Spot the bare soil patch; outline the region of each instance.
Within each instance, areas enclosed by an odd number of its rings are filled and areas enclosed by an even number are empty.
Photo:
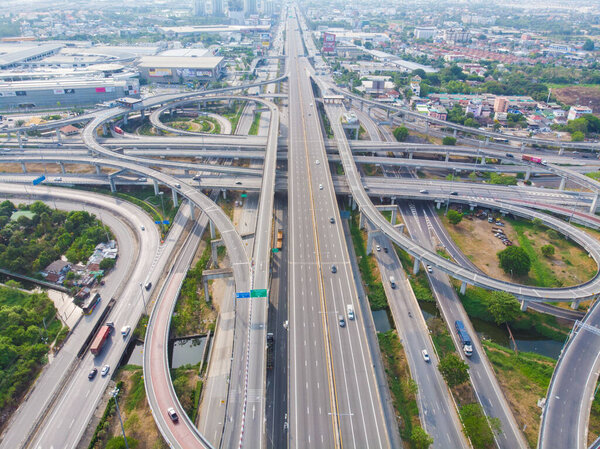
[[[600,87],[580,86],[571,86],[567,87],[553,89],[552,93],[555,95],[558,100],[566,104],[573,105],[589,105],[594,112],[594,115],[599,116],[600,110]]]

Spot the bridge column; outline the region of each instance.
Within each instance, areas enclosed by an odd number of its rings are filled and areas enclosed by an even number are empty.
[[[389,120],[390,116],[390,111],[388,108],[386,111],[386,119]]]
[[[140,111],[140,118],[142,122],[145,118],[145,110],[143,107]]]
[[[481,165],[485,165],[486,163],[486,157],[482,155],[481,157],[480,164]]]
[[[560,186],[559,185],[559,190],[564,190],[565,188],[566,183],[566,179],[565,177],[561,177]]]
[[[436,209],[438,209],[438,211],[441,207],[442,202],[440,201],[436,201]]]
[[[456,139],[457,135],[457,131],[455,128],[453,131],[453,135]]]
[[[393,204],[394,206],[396,198],[395,196],[391,196],[390,198],[392,206]]]
[[[359,229],[364,229],[365,227],[365,217],[363,213],[361,211],[359,217]]]
[[[215,228],[212,220],[209,220],[209,226],[211,239],[214,239],[216,235],[215,230]]]
[[[486,136],[485,142],[484,146],[487,147],[489,143],[489,136]]]
[[[531,173],[531,168],[529,167],[527,167],[524,180],[527,181],[530,179]]]
[[[189,176],[190,171],[188,170],[190,169],[184,169],[184,174],[185,176]]]
[[[429,122],[427,121],[425,121],[425,133],[428,134],[429,130]]]
[[[101,170],[100,165],[96,165],[95,167],[96,169],[96,173],[97,175],[101,175]]]
[[[189,201],[190,211],[190,216],[193,221],[195,218],[195,207],[193,202],[191,201]]]
[[[23,173],[27,173],[26,164],[23,162],[21,162],[21,166],[22,170]]]
[[[460,294],[464,295],[466,292],[467,284],[468,286],[467,282],[463,281],[461,284],[460,290]]]
[[[19,146],[19,148],[22,148],[23,147],[21,133],[19,130],[17,133],[17,138]]]
[[[391,220],[392,225],[394,225],[396,224],[397,216],[397,208],[393,208],[395,209],[392,209]]]
[[[109,178],[108,178],[110,186],[111,192],[116,192],[116,184],[114,178],[115,177],[109,176]]]
[[[57,128],[56,131],[57,138],[57,142],[60,143],[62,142],[62,138],[61,134],[60,129]]]
[[[123,119],[123,125],[127,125],[128,123],[128,114],[126,114],[128,113],[124,114]]]
[[[227,191],[226,189],[222,189],[222,193],[223,199],[227,200],[225,199],[227,199]]]
[[[60,170],[61,168],[61,173],[64,174],[66,173],[64,164],[63,162],[59,162]]]
[[[529,301],[525,300],[522,300],[520,309],[523,313],[524,312],[527,310]]]
[[[597,205],[599,200],[600,194],[597,193],[594,198],[590,207],[590,208],[589,212],[594,214],[595,213],[597,209]]]
[[[413,274],[415,275],[419,273],[420,265],[421,260],[415,257],[413,267]]]
[[[570,306],[573,310],[577,310],[580,304],[580,300],[579,299],[571,302]]]
[[[211,242],[211,252],[212,264],[213,268],[217,268],[218,266],[218,250],[217,252],[218,246],[218,242],[212,241]]]
[[[558,155],[563,155],[564,151],[564,146],[560,146],[559,150]]]
[[[108,130],[107,126],[105,125],[107,124],[102,124],[102,133],[103,135],[107,134]]]
[[[204,290],[205,300],[207,303],[210,302],[210,299],[208,287],[208,281],[206,278],[203,283],[204,285]]]
[[[159,195],[159,185],[157,180],[155,179],[153,179],[154,195],[157,196]]]
[[[411,150],[409,153],[409,159],[412,160],[413,158],[413,153]]]
[[[525,141],[521,142],[520,151],[523,152],[525,151],[525,142],[523,142]]]
[[[449,162],[449,152],[446,152],[445,158],[445,162]]]
[[[172,189],[172,196],[173,206],[176,207],[178,206],[178,198],[177,191],[174,189]]]

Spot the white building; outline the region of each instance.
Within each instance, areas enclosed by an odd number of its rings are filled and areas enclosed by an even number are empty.
[[[414,32],[414,37],[417,39],[428,39],[434,37],[437,31],[435,27],[429,26],[416,26]]]
[[[584,106],[578,106],[580,105],[576,106],[572,106],[569,110],[567,117],[567,120],[574,120],[579,118],[587,114],[592,114],[592,109],[588,107]]]

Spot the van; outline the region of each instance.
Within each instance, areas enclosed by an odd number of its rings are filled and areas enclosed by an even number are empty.
[[[389,280],[390,282],[390,284],[393,290],[394,289],[396,288],[396,284],[395,279],[393,276],[390,276]]]

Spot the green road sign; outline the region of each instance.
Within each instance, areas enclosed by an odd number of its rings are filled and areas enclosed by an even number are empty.
[[[274,253],[278,253],[279,251],[279,249],[277,248],[273,248],[272,251]]]
[[[250,291],[250,297],[253,298],[266,298],[267,296],[267,289],[255,289]]]
[[[247,198],[247,194],[241,194],[241,198]]]

